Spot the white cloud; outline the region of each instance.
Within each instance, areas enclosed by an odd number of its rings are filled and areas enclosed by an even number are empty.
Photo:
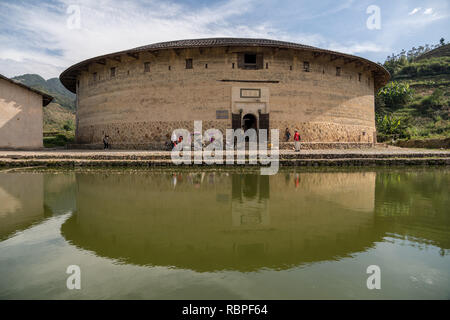
[[[24,74],[38,74],[46,79],[54,77],[58,77],[61,72],[66,68],[58,66],[51,64],[46,64],[36,60],[26,59],[20,62],[15,60],[7,59],[0,59],[0,73],[8,77],[11,77]]]
[[[4,25],[14,26],[14,31],[19,31],[25,37],[18,37],[14,34],[0,36],[0,72],[10,76],[20,73],[29,67],[15,69],[25,63],[36,68],[34,72],[46,77],[54,77],[67,67],[81,60],[107,53],[123,50],[156,42],[188,38],[214,37],[218,36],[268,37],[278,32],[266,22],[251,25],[229,23],[230,18],[242,15],[251,10],[255,2],[243,0],[232,0],[222,4],[193,10],[179,4],[162,1],[154,1],[143,4],[139,2],[125,2],[113,0],[78,0],[81,11],[81,29],[67,29],[67,20],[69,16],[66,12],[67,7],[74,2],[67,0],[60,0],[55,4],[24,5],[20,3],[0,3],[0,19]],[[60,56],[50,54],[51,51],[62,52]]]
[[[374,52],[376,53],[381,52],[390,52],[390,48],[384,47],[372,42],[365,42],[357,43],[353,42],[346,45],[335,43],[331,43],[328,48],[329,49],[335,51],[351,54],[356,54]]]
[[[409,11],[409,15],[413,15],[420,11],[421,9],[421,7],[416,7],[418,8],[414,8],[410,13]]]
[[[446,20],[450,17],[450,12],[447,10],[435,11],[431,8],[427,8],[423,14],[412,17],[395,17],[395,19],[391,19],[383,23],[383,30],[387,30],[390,31],[384,35],[391,38],[399,39],[405,34],[405,28],[407,28],[406,30],[410,30],[414,29],[416,30],[425,28],[430,25],[439,21]]]
[[[259,7],[258,0],[232,0],[207,7],[193,8],[176,3],[159,0],[148,2],[134,1],[127,2],[116,0],[79,0],[75,3],[80,6],[81,18],[81,29],[71,29],[67,28],[67,21],[70,16],[66,11],[69,6],[74,4],[74,0],[59,0],[52,3],[40,3],[36,5],[25,5],[21,3],[0,3],[0,19],[6,26],[14,26],[14,30],[25,36],[18,37],[13,34],[0,35],[0,73],[10,76],[26,73],[37,73],[46,78],[57,76],[69,66],[82,60],[100,55],[157,42],[190,38],[215,37],[236,37],[273,38],[327,48],[330,47],[330,42],[321,35],[313,33],[288,33],[276,28],[266,20],[254,23],[247,21],[235,24],[234,18],[247,17]],[[379,50],[374,46],[369,46],[365,44],[348,46],[333,44],[337,48],[343,48],[345,52],[361,52]],[[342,10],[355,0],[347,0],[344,6],[337,9]],[[60,52],[60,55],[52,55],[51,52]]]
[[[181,4],[176,2],[163,0],[136,0],[132,1],[110,0],[54,0],[50,2],[39,2],[34,5],[24,1],[12,1],[6,2],[0,0],[0,72],[8,76],[12,76],[24,73],[37,73],[46,78],[58,76],[67,67],[82,60],[104,54],[149,44],[156,42],[190,38],[215,37],[251,37],[279,39],[355,54],[363,54],[374,57],[379,57],[375,53],[391,52],[390,46],[395,47],[404,35],[405,30],[423,28],[434,22],[447,19],[449,14],[445,7],[433,5],[434,9],[414,8],[407,17],[403,6],[393,20],[388,16],[383,20],[382,31],[365,36],[365,25],[361,24],[361,30],[353,29],[343,35],[335,29],[344,17],[346,21],[354,21],[355,8],[357,1],[347,0],[316,15],[306,11],[299,17],[292,18],[288,21],[282,19],[275,9],[269,15],[262,0],[225,0],[202,6]],[[67,28],[67,7],[74,4],[79,5],[81,10],[81,29],[71,29]],[[276,4],[278,12],[291,10],[293,2],[288,5]],[[333,14],[337,21],[333,22],[328,17]],[[431,14],[418,14],[427,12],[432,9]]]

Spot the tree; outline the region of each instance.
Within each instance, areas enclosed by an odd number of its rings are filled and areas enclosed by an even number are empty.
[[[376,120],[376,124],[377,132],[379,133],[381,140],[384,140],[392,138],[396,139],[397,138],[404,138],[408,136],[406,129],[408,125],[408,119],[403,117],[397,117],[391,114],[390,115],[386,115],[382,116],[377,116]]]
[[[74,124],[72,120],[70,119],[68,120],[66,120],[63,126],[63,129],[66,131],[73,131],[74,129]]]
[[[393,111],[402,107],[411,100],[413,95],[413,91],[407,83],[392,81],[382,88],[379,91],[377,95],[382,101],[385,106]]]
[[[441,46],[445,45],[445,39],[442,37],[440,40],[440,44]]]

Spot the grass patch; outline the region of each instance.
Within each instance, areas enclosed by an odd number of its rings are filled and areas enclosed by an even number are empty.
[[[55,135],[51,136],[44,137],[43,140],[44,147],[46,148],[63,147],[70,143],[74,143],[74,132],[72,131],[66,131],[68,132],[59,133]]]

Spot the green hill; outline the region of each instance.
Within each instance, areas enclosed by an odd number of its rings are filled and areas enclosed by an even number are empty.
[[[414,48],[410,51],[388,57],[383,65],[391,74],[391,81],[378,92],[376,99],[376,109],[378,141],[390,141],[394,139],[412,140],[435,139],[444,139],[450,137],[450,44],[445,44],[441,38],[441,43],[435,46],[433,50],[427,50],[423,52]]]
[[[420,61],[421,60],[435,57],[439,57],[450,56],[450,44],[444,44],[446,45],[442,45],[434,49],[424,53],[420,55],[416,58],[416,61]]]
[[[42,91],[51,95],[54,97],[54,102],[58,104],[64,108],[71,111],[75,111],[75,100],[76,96],[71,92],[64,87],[58,78],[53,78],[46,80],[40,76],[36,74],[26,74],[12,78],[12,80],[16,81],[38,90]]]

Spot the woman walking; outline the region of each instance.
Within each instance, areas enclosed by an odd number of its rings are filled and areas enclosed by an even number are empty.
[[[300,151],[300,135],[298,131],[298,129],[295,129],[294,139],[295,147],[295,151],[298,152]]]

